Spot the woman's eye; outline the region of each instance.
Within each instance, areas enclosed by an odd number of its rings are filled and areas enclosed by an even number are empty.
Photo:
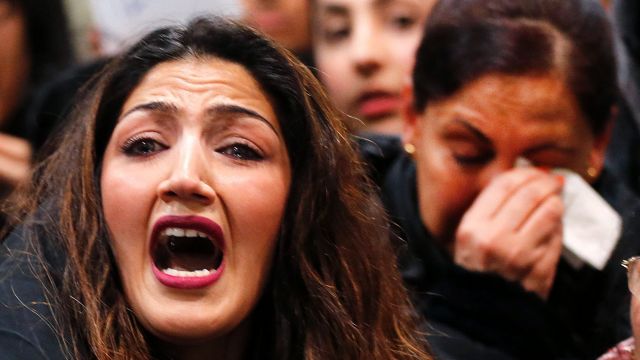
[[[453,156],[455,160],[460,166],[467,167],[472,167],[481,166],[486,164],[493,159],[493,154],[489,153],[473,155],[468,155],[454,154]]]
[[[252,161],[256,161],[261,160],[264,158],[259,152],[250,146],[245,144],[235,143],[217,150],[218,152],[231,157],[238,160]]]
[[[349,28],[345,27],[342,27],[338,28],[326,29],[324,32],[324,37],[326,41],[330,43],[337,42],[344,39],[348,38],[349,34]]]
[[[167,146],[162,144],[155,140],[150,138],[132,138],[126,141],[122,146],[122,151],[126,154],[130,156],[148,156],[158,152],[167,148]]]

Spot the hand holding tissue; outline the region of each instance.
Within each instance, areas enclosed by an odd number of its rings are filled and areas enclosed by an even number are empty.
[[[535,293],[546,299],[554,282],[558,262],[562,254],[562,225],[563,205],[562,198],[563,178],[544,170],[528,167],[511,169],[495,176],[481,191],[464,213],[456,230],[453,255],[455,263],[471,271],[495,273],[508,280],[520,283],[524,289]]]
[[[565,177],[562,196],[564,207],[564,213],[562,218],[563,226],[563,256],[567,262],[577,269],[581,267],[586,263],[599,270],[603,269],[618,241],[622,230],[622,218],[579,174],[567,169],[554,169],[553,173]],[[529,162],[523,158],[516,160],[516,167],[530,166]]]

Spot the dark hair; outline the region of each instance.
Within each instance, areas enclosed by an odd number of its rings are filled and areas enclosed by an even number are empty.
[[[417,111],[423,111],[427,104],[450,96],[466,85],[484,75],[495,73],[513,75],[557,73],[563,76],[569,89],[575,96],[578,106],[594,133],[598,134],[604,130],[617,95],[616,72],[610,25],[601,5],[595,0],[439,0],[428,19],[424,37],[417,51],[417,58],[413,75],[414,91],[414,105]]]
[[[8,0],[20,10],[25,22],[28,49],[30,58],[29,86],[37,86],[71,64],[74,58],[67,18],[64,5],[62,0]]]
[[[367,181],[347,133],[314,76],[289,53],[247,27],[219,18],[200,18],[185,27],[168,27],[153,32],[107,66],[99,77],[97,87],[78,108],[75,118],[60,141],[60,148],[37,169],[33,187],[25,192],[20,214],[25,215],[46,210],[45,218],[26,225],[27,229],[41,227],[57,241],[68,259],[60,283],[43,280],[51,291],[48,298],[58,319],[61,340],[67,344],[71,355],[76,358],[121,359],[149,359],[153,351],[152,340],[129,309],[120,285],[101,206],[99,176],[103,154],[124,102],[146,73],[160,63],[181,59],[216,57],[239,64],[248,70],[270,97],[279,120],[291,162],[292,180],[269,283],[252,315],[256,318],[248,354],[263,358],[294,359],[429,359],[423,341],[417,330],[415,317],[395,264],[384,213]]]

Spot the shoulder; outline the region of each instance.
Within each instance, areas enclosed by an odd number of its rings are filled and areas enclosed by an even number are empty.
[[[618,243],[610,260],[616,261],[616,270],[619,266],[620,261],[627,257],[640,254],[640,242],[636,241],[640,233],[640,198],[624,183],[612,172],[605,168],[600,178],[593,186],[596,190],[611,206],[620,215],[622,222],[622,232]]]
[[[399,158],[402,153],[402,142],[400,137],[396,136],[365,133],[355,137],[360,155],[366,164],[369,174],[376,184],[380,185],[392,164]]]
[[[9,329],[0,329],[0,351],[2,354],[2,358],[6,360],[17,360],[30,359],[37,360],[52,359],[54,358],[47,357],[41,348],[32,342],[18,331]]]
[[[380,194],[387,210],[395,221],[402,223],[402,227],[407,227],[403,219],[416,220],[418,212],[416,202],[415,179],[415,165],[412,159],[405,154],[400,137],[387,135],[373,134],[363,134],[356,138],[362,160],[366,163],[368,173],[371,179],[380,189]],[[416,223],[417,229],[422,230],[422,225]]]
[[[619,268],[620,261],[627,257],[640,254],[640,242],[636,241],[640,234],[640,198],[618,178],[610,171],[609,172],[606,168],[601,177],[594,186],[597,191],[621,216],[623,228],[620,240],[612,255],[611,260],[615,262],[615,269]]]
[[[46,289],[40,278],[44,272],[44,266],[34,254],[38,250],[30,245],[25,238],[25,232],[19,228],[1,243],[0,258],[0,351],[4,358],[14,359],[64,359],[63,352],[59,343],[59,338],[55,329],[52,308],[45,295]]]
[[[597,182],[593,186],[599,194],[625,219],[631,216],[640,216],[640,199],[615,173],[608,168],[605,168]]]

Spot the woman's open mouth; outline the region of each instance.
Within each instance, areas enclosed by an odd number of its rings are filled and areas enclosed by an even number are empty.
[[[170,287],[185,289],[199,288],[209,285],[214,282],[221,276],[224,265],[224,242],[221,228],[214,222],[206,218],[198,216],[165,216],[157,221],[152,232],[151,249],[151,255],[153,262],[153,272],[157,279],[163,284]]]

